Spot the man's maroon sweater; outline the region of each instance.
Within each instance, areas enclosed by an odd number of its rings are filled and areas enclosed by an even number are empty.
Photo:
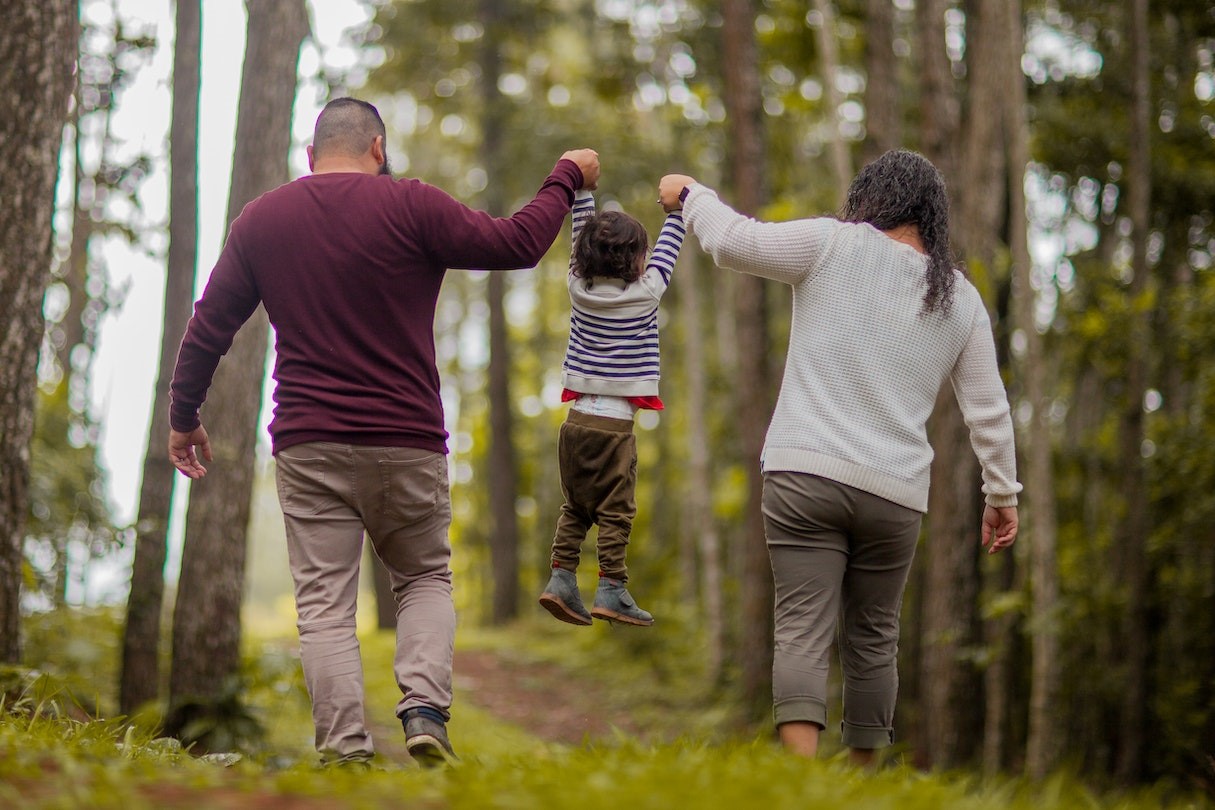
[[[404,446],[447,452],[433,331],[436,302],[446,269],[515,269],[535,266],[556,238],[583,178],[575,162],[560,160],[531,202],[509,218],[496,218],[468,208],[442,191],[419,181],[355,173],[313,174],[266,193],[248,204],[232,225],[227,240],[183,338],[171,387],[171,425],[184,433],[200,425],[199,412],[217,366],[241,326],[263,302],[276,335],[274,416],[269,428],[274,452],[302,442],[327,441],[361,445]]]

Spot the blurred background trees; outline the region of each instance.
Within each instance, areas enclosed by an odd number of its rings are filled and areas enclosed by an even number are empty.
[[[1064,766],[1129,783],[1166,776],[1215,783],[1215,368],[1208,359],[1215,350],[1215,10],[1191,0],[1115,4],[1073,0],[843,0],[796,3],[785,0],[399,0],[375,3],[367,26],[351,33],[364,60],[350,76],[325,75],[335,94],[354,93],[377,103],[388,125],[393,167],[497,214],[515,211],[566,148],[593,145],[604,160],[599,206],[628,210],[657,232],[656,180],[669,170],[694,174],[739,208],[771,220],[832,213],[855,169],[888,147],[918,148],[941,166],[951,189],[957,252],[989,306],[1020,440],[1023,536],[1014,553],[989,560],[978,550],[979,480],[964,428],[948,396],[934,417],[933,499],[904,612],[899,742],[919,764],[1044,774]],[[584,634],[569,643],[652,660],[658,689],[666,672],[693,667],[729,730],[762,728],[769,671],[770,578],[758,522],[758,451],[780,376],[790,312],[786,290],[712,268],[692,239],[663,308],[663,412],[639,416],[639,511],[629,558],[636,594],[660,620],[645,633]],[[555,449],[568,305],[564,281],[569,238],[563,236],[537,270],[508,274],[452,272],[445,286],[435,330],[451,434],[455,561],[462,621],[467,625],[533,620],[559,501]],[[27,592],[59,593],[65,569],[55,555],[71,541],[102,554],[131,534],[107,523],[88,436],[101,417],[54,387],[76,367],[73,306],[47,297],[48,336],[30,495],[6,488],[0,499],[29,513],[12,548],[26,548]],[[6,428],[3,463],[22,464]],[[77,223],[56,232],[57,244],[75,244]],[[121,188],[140,170],[106,174]],[[79,272],[56,269],[68,290]]]

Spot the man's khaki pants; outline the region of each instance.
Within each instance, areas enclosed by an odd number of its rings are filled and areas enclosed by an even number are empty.
[[[451,515],[446,456],[413,448],[363,446],[318,442],[290,446],[276,454],[278,493],[284,516],[291,572],[294,582],[303,671],[312,702],[316,746],[324,762],[370,758],[375,750],[365,724],[362,670],[355,623],[356,604],[364,531],[388,571],[396,604],[397,627],[394,672],[402,697],[395,708],[398,716],[414,706],[431,706],[447,716],[451,701],[455,617],[451,587],[449,530]]]

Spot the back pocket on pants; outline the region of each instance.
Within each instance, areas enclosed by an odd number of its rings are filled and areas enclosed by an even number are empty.
[[[428,453],[425,457],[395,460],[382,460],[378,461],[383,497],[383,516],[391,521],[407,524],[416,523],[433,515],[439,506],[447,489],[447,461],[445,455],[438,453]]]
[[[293,457],[280,453],[276,458],[276,486],[281,507],[284,514],[296,516],[312,516],[318,514],[330,494],[326,484],[325,459],[318,457],[301,458]]]

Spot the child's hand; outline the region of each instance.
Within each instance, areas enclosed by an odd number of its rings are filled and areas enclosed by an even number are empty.
[[[589,147],[565,152],[560,158],[570,160],[577,164],[583,174],[583,183],[582,188],[589,190],[596,190],[600,172],[600,166],[597,152]]]
[[[661,178],[659,185],[659,202],[667,213],[683,208],[679,198],[683,189],[695,183],[695,179],[689,176],[680,174],[669,174]]]

